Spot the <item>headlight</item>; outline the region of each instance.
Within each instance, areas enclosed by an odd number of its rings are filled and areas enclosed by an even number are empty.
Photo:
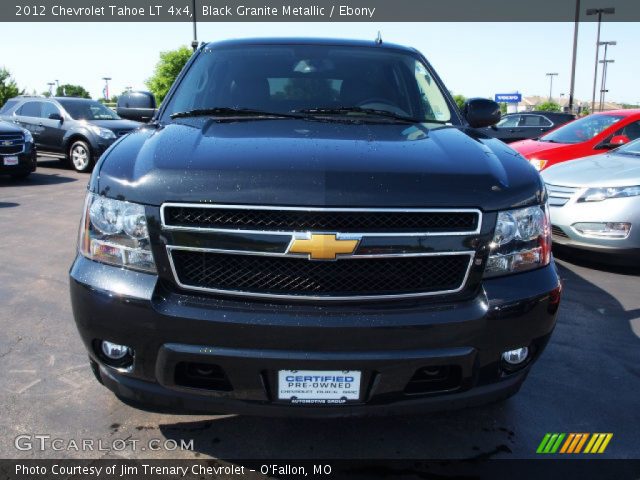
[[[545,168],[545,167],[548,162],[547,160],[533,158],[528,161],[539,171],[540,171]]]
[[[490,246],[491,250],[485,271],[485,277],[492,277],[529,270],[548,265],[551,257],[551,242],[550,223],[547,206],[536,206],[521,209],[499,212],[494,237]]]
[[[93,125],[88,125],[87,127],[95,134],[99,136],[104,139],[112,139],[116,138],[116,137],[115,133],[111,130]]]
[[[92,260],[122,267],[156,273],[156,266],[150,248],[150,242],[144,209],[142,205],[107,198],[89,193],[87,197],[81,226],[79,242],[79,250],[82,255]]]
[[[595,202],[613,198],[622,198],[640,195],[640,186],[628,186],[626,187],[614,187],[592,188],[587,189],[578,200],[578,202]]]
[[[32,135],[30,131],[26,129],[24,129],[22,130],[24,137],[24,142],[27,143],[33,143],[33,139]]]

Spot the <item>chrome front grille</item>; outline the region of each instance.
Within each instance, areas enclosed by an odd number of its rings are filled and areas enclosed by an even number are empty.
[[[580,189],[580,187],[559,186],[559,185],[546,184],[550,206],[558,207],[566,204]]]
[[[0,134],[0,155],[14,155],[22,153],[24,149],[24,137],[21,133]]]
[[[161,206],[161,226],[174,282],[179,289],[235,296],[303,300],[369,300],[455,294],[466,288],[477,253],[468,246],[476,243],[482,224],[482,212],[476,209],[389,209],[253,206],[206,204],[171,204]],[[349,246],[328,257],[324,250],[327,240],[331,249]],[[321,256],[314,249],[316,239],[320,239]]]

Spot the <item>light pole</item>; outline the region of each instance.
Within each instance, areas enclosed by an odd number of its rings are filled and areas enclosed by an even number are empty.
[[[552,73],[546,73],[546,77],[547,75],[550,79],[550,86],[549,101],[553,100],[552,99],[552,94],[553,78],[554,76],[558,76],[558,73],[554,73],[556,72]]]
[[[575,81],[576,59],[577,54],[578,34],[579,25],[580,9],[580,0],[576,0],[575,16],[574,23],[574,37],[573,41],[572,62],[571,72],[570,89],[568,107],[568,111],[573,112],[574,96]]]
[[[602,111],[604,110],[604,105],[605,95],[608,90],[606,90],[606,85],[607,67],[609,63],[614,63],[614,60],[612,59],[607,60],[605,56],[605,59],[600,61],[600,63],[603,63],[603,68],[601,88],[600,97],[600,103],[599,110]]]
[[[613,46],[617,45],[617,41],[603,41],[598,43],[600,45],[604,45],[604,54],[603,61],[598,62],[603,64],[603,69],[602,74],[600,94],[600,103],[599,110],[602,111],[604,102],[604,92],[606,81],[606,77],[607,65],[612,62],[607,62],[607,54],[608,46]]]
[[[109,77],[103,77],[101,78],[105,81],[105,85],[103,93],[104,98],[108,101],[109,99],[109,87],[108,82],[113,78]]]
[[[593,113],[595,110],[595,98],[597,79],[599,57],[600,37],[600,32],[602,16],[604,14],[615,14],[615,8],[607,7],[609,8],[597,8],[587,9],[586,12],[587,16],[594,15],[598,15],[598,19],[596,49],[596,55],[594,77],[591,110]]]
[[[193,18],[193,40],[191,44],[193,51],[195,52],[198,46],[197,33],[197,21],[196,4],[196,0],[192,0]]]
[[[47,84],[49,87],[49,95],[50,97],[53,96],[52,91],[52,87],[56,84],[53,82],[48,82]]]

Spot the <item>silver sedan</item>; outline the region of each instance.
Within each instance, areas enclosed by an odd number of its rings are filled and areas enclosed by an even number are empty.
[[[543,171],[542,175],[548,190],[553,240],[555,244],[609,255],[600,258],[604,260],[621,260],[625,263],[640,264],[640,139],[605,154],[564,162],[553,166]]]

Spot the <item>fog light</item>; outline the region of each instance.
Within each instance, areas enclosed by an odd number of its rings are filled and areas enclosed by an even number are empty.
[[[631,229],[631,224],[626,222],[582,222],[573,224],[572,227],[579,233],[584,236],[589,237],[603,238],[624,239],[628,237]]]
[[[503,352],[502,357],[503,361],[512,366],[516,366],[521,364],[528,358],[529,351],[528,347],[523,347],[512,350]]]
[[[101,347],[102,351],[106,357],[112,360],[121,360],[131,352],[128,346],[116,344],[108,341],[101,341]]]

